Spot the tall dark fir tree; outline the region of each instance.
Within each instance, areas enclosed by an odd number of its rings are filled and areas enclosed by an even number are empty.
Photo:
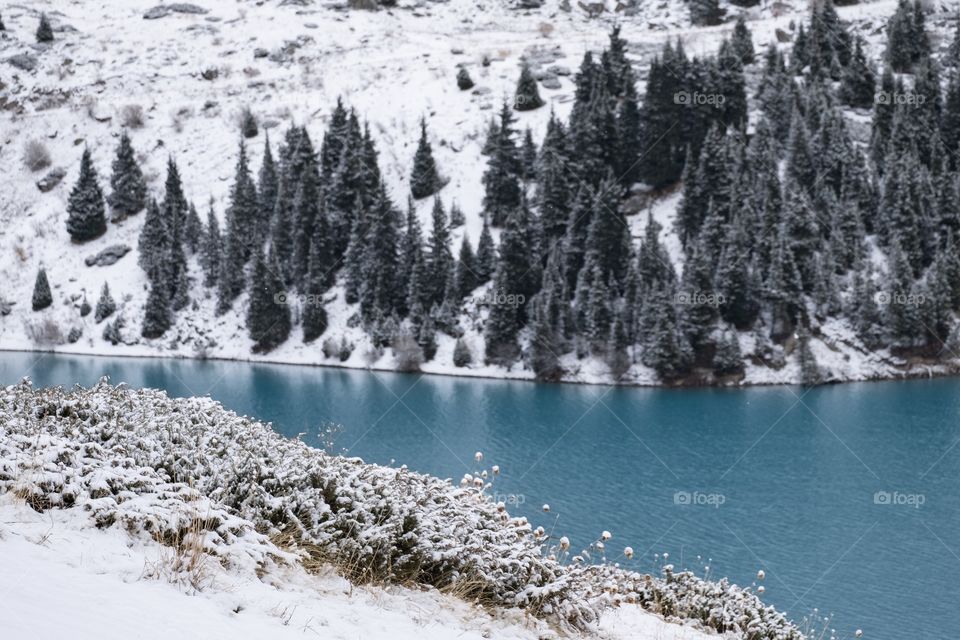
[[[77,182],[70,194],[67,207],[67,230],[73,242],[82,243],[98,238],[106,232],[106,221],[104,199],[99,183],[96,171],[93,165],[89,148],[85,148],[81,159],[80,174]]]

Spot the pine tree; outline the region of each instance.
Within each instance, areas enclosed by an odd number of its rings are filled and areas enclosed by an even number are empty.
[[[485,326],[485,361],[489,364],[509,367],[517,360],[520,350],[517,340],[520,324],[516,305],[503,303],[504,304],[492,304]],[[505,292],[512,291],[509,272],[505,263],[501,262],[494,277],[494,292]]]
[[[454,288],[459,301],[470,295],[476,287],[480,285],[478,273],[478,266],[476,257],[466,234],[463,235],[456,268]]]
[[[39,311],[48,308],[53,302],[51,291],[45,269],[41,268],[38,272],[35,281],[32,297],[32,311]]]
[[[264,154],[258,177],[258,185],[257,189],[259,209],[254,229],[257,237],[261,238],[266,237],[271,230],[271,222],[276,205],[279,189],[279,177],[271,149],[269,134],[266,134],[264,144]]]
[[[549,318],[550,297],[554,293],[545,291],[539,294],[533,302],[533,310],[532,333],[530,345],[530,365],[538,379],[551,381],[559,379],[564,374],[559,362],[557,337]]]
[[[321,209],[322,197],[318,168],[311,153],[305,160],[293,202],[290,220],[286,222],[292,230],[292,240],[293,250],[291,258],[291,269],[294,282],[300,283],[308,268],[310,245],[319,224],[332,224],[328,217],[325,223],[319,222],[326,217],[326,212]],[[351,220],[354,224],[363,225],[364,210],[360,195],[355,195],[350,216],[339,214],[340,221]],[[340,255],[338,251],[340,247],[339,234],[331,229],[331,246],[335,254]],[[276,246],[279,256],[283,256],[282,246],[279,242]]]
[[[644,364],[654,369],[663,380],[669,381],[685,373],[688,365],[688,360],[678,332],[676,314],[669,295],[663,290],[658,288],[651,293],[646,302],[649,306],[650,324],[651,328],[644,340],[644,347],[641,360]]]
[[[107,283],[104,283],[101,293],[96,306],[94,318],[97,324],[114,313],[116,309],[116,304],[110,293]]]
[[[50,23],[45,13],[41,13],[39,24],[36,33],[36,39],[38,43],[49,43],[54,41],[54,34]]]
[[[400,251],[401,240],[400,235],[398,213],[387,195],[385,185],[381,183],[377,202],[371,212],[371,218],[366,237],[366,250],[363,257],[362,280],[360,295],[361,307],[364,317],[369,320],[375,316],[389,317],[399,310],[403,304],[402,283],[398,279],[401,256]]]
[[[496,271],[497,259],[497,250],[493,240],[488,222],[488,218],[484,215],[484,222],[478,245],[477,254],[477,273],[480,285],[490,281]]]
[[[955,27],[953,37],[948,49],[942,60],[944,66],[956,68],[960,68],[960,12],[954,19]]]
[[[841,102],[852,107],[867,109],[874,105],[876,82],[875,74],[867,61],[862,48],[862,39],[858,37],[855,42],[855,49],[850,64],[843,69],[838,97]]]
[[[69,197],[67,209],[67,230],[73,242],[82,243],[98,238],[106,232],[106,220],[103,194],[99,185],[96,171],[93,166],[89,148],[85,148],[82,157],[79,178]]]
[[[922,30],[922,23],[918,25],[915,19],[915,12],[907,0],[900,0],[896,11],[887,24],[887,37],[886,60],[896,72],[906,72],[922,56],[923,46],[917,37],[926,38],[926,34]],[[922,9],[919,14],[922,18]]]
[[[165,283],[152,281],[145,309],[141,332],[142,338],[153,339],[161,337],[172,325],[172,314]]]
[[[283,343],[288,337],[291,323],[289,306],[278,296],[284,292],[284,284],[278,276],[275,261],[272,256],[268,259],[264,256],[262,248],[258,247],[254,255],[254,265],[251,277],[249,306],[247,311],[246,322],[250,337],[254,342],[253,353],[267,353]]]
[[[203,235],[200,260],[205,275],[204,286],[213,287],[217,282],[220,269],[220,256],[222,241],[218,220],[214,211],[213,202],[211,198],[206,229]]]
[[[485,191],[483,202],[484,211],[494,226],[502,226],[511,211],[519,205],[521,192],[519,181],[520,165],[517,148],[513,139],[513,117],[508,104],[504,103],[501,112],[499,128],[495,141],[495,147],[491,152],[487,169],[483,176]]]
[[[149,281],[153,283],[161,283],[166,287],[166,268],[169,249],[169,233],[167,223],[156,200],[151,199],[147,207],[144,223],[138,240],[138,264],[145,272]]]
[[[473,357],[469,347],[462,337],[457,339],[454,347],[453,358],[453,363],[455,367],[461,368],[469,366],[472,362]]]
[[[742,14],[737,20],[730,40],[733,50],[744,65],[752,64],[755,60],[755,52],[750,29],[746,25]]]
[[[6,31],[6,27],[2,19],[2,15],[0,15],[0,32],[2,32]]]
[[[473,89],[474,83],[466,67],[460,67],[457,73],[456,79],[458,88],[462,91]]]
[[[724,376],[742,373],[744,369],[744,363],[737,333],[735,330],[729,330],[724,332],[718,340],[716,352],[714,358],[714,371],[717,375]]]
[[[544,233],[549,241],[563,236],[570,213],[571,181],[568,168],[570,164],[567,154],[567,142],[566,133],[562,124],[552,113],[543,144],[540,150],[537,172],[537,202]]]
[[[137,161],[128,134],[122,131],[115,158],[112,164],[111,187],[112,191],[108,199],[109,204],[115,213],[113,218],[118,219],[135,214],[146,207],[147,188],[142,172]]]
[[[521,67],[521,71],[517,85],[514,100],[514,109],[518,111],[525,111],[537,109],[545,104],[539,94],[537,82],[530,69],[528,64],[524,61]]]
[[[529,126],[525,131],[521,147],[520,154],[521,176],[525,182],[535,179],[537,172],[538,151],[534,142],[531,130]]]
[[[619,204],[614,187],[614,177],[610,174],[600,188],[601,195],[588,229],[585,247],[588,257],[592,256],[592,261],[600,268],[603,282],[611,282],[618,292],[621,287],[629,265],[630,248],[630,231],[625,217],[620,210]]]
[[[303,338],[305,343],[311,342],[322,335],[327,330],[328,318],[323,302],[323,294],[329,287],[329,266],[327,265],[330,255],[327,239],[318,234],[311,245],[311,249],[308,272],[305,284],[306,301],[302,314]]]
[[[421,199],[433,195],[442,188],[443,183],[438,173],[427,133],[426,119],[421,119],[421,134],[416,152],[413,161],[413,166],[411,174],[411,193],[415,199]]]
[[[184,244],[193,255],[200,251],[203,240],[203,225],[200,219],[195,205],[191,202],[189,206],[184,229]]]

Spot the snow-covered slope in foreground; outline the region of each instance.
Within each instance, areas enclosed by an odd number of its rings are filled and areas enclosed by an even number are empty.
[[[458,486],[433,477],[329,455],[278,435],[267,426],[235,415],[206,398],[172,399],[154,390],[132,391],[102,382],[89,390],[34,389],[27,383],[0,389],[0,507],[22,514],[0,520],[4,528],[0,546],[0,586],[21,589],[56,560],[74,566],[79,580],[93,580],[82,571],[113,575],[107,585],[150,577],[177,584],[197,596],[189,611],[218,611],[218,616],[279,612],[278,619],[316,610],[295,622],[300,629],[328,618],[322,601],[328,597],[354,612],[345,618],[359,637],[376,637],[377,629],[394,629],[387,620],[379,620],[367,635],[363,615],[372,601],[385,610],[407,609],[412,621],[436,619],[465,631],[484,633],[484,625],[509,627],[514,620],[542,635],[552,630],[583,637],[624,627],[625,638],[688,637],[688,631],[661,625],[655,615],[756,640],[803,640],[799,630],[749,589],[703,579],[666,565],[658,576],[628,570],[634,553],[624,549],[625,566],[574,562],[567,542],[512,516],[489,496],[496,470],[479,471]],[[20,550],[7,544],[15,535],[54,549],[35,571],[10,571]],[[359,601],[343,598],[346,582],[331,577],[334,570],[355,584],[419,586],[428,594],[361,589]],[[170,591],[136,584],[129,589],[133,599],[155,590],[172,598]],[[81,583],[73,597],[97,597]],[[0,609],[14,605],[17,601],[0,596]],[[45,610],[59,616],[61,611],[42,601]],[[57,627],[65,630],[71,618],[65,616]],[[98,607],[70,602],[87,612]],[[423,612],[450,610],[439,618]],[[59,587],[51,587],[51,598],[60,597]]]
[[[115,528],[104,530],[91,528],[87,514],[80,508],[39,513],[7,494],[0,496],[0,616],[3,621],[3,637],[8,640],[129,640],[169,640],[173,638],[213,640],[251,640],[320,637],[330,640],[362,638],[366,640],[432,640],[498,638],[506,640],[539,640],[556,636],[547,626],[528,617],[489,612],[436,592],[402,588],[356,587],[334,575],[310,575],[298,565],[281,567],[264,576],[227,570],[211,562],[207,564],[202,591],[169,580],[158,571],[171,561],[169,548]],[[633,606],[603,616],[595,637],[611,639],[704,640],[718,636],[669,622]]]

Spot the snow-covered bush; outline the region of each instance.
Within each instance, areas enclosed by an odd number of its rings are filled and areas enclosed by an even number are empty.
[[[50,166],[52,161],[50,154],[46,146],[40,140],[28,140],[24,145],[23,154],[22,158],[25,166],[32,171],[38,171]]]
[[[34,389],[27,381],[0,390],[0,492],[13,492],[38,510],[82,505],[99,527],[120,526],[140,535],[147,534],[173,548],[183,548],[174,570],[202,583],[202,575],[195,576],[197,544],[221,562],[254,562],[260,564],[296,557],[308,568],[331,564],[353,582],[427,584],[483,605],[520,608],[565,628],[586,629],[606,607],[634,603],[669,617],[695,620],[715,630],[734,631],[751,640],[797,640],[803,637],[781,614],[763,604],[754,594],[723,582],[710,582],[666,568],[663,577],[643,575],[608,565],[565,565],[544,552],[545,537],[488,497],[484,478],[470,478],[459,486],[437,478],[327,454],[276,434],[266,425],[235,415],[208,398],[172,399],[161,391],[128,389],[103,382],[90,389]]]

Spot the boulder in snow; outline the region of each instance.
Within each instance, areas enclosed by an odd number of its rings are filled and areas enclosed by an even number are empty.
[[[93,256],[88,256],[85,261],[86,266],[108,266],[114,264],[129,252],[132,249],[128,245],[120,244],[110,246]]]
[[[38,61],[36,57],[30,54],[22,53],[7,58],[7,63],[21,70],[31,72],[37,67]]]
[[[61,167],[55,167],[36,183],[37,188],[43,193],[47,193],[53,189],[62,181],[66,174],[66,170]]]

